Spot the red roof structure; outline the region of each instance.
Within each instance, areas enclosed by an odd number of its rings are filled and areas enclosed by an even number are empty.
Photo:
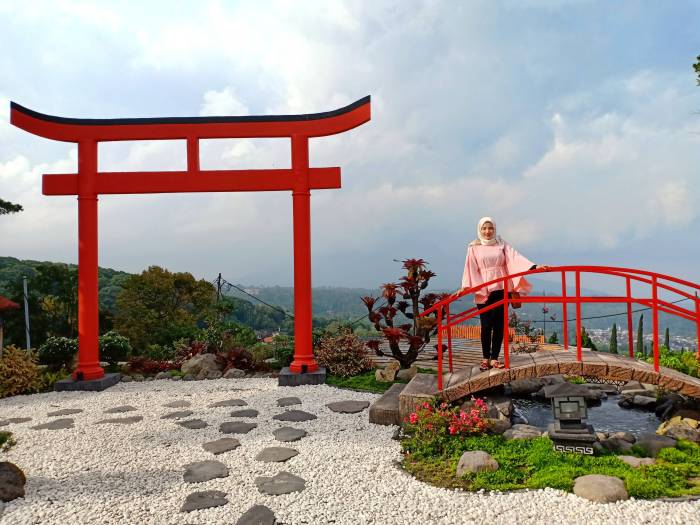
[[[0,296],[0,311],[7,310],[15,309],[19,309],[20,305],[1,295]]]

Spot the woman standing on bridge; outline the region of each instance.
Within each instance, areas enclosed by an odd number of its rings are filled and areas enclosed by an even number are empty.
[[[477,238],[469,244],[467,254],[460,292],[504,276],[539,268],[547,270],[548,266],[538,266],[520,254],[509,244],[496,235],[496,222],[489,217],[483,217],[479,222],[477,228]],[[498,360],[504,333],[504,307],[502,305],[480,314],[482,354],[483,358],[480,368],[484,370],[491,368],[502,368],[503,366]],[[504,287],[503,282],[498,282],[479,289],[475,294],[475,302],[480,309],[503,299]],[[514,297],[528,294],[533,286],[523,277],[516,277],[510,281],[508,288]]]

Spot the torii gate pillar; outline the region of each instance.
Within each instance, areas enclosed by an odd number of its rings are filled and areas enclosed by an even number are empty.
[[[313,356],[312,335],[310,210],[310,189],[340,189],[340,167],[309,168],[309,138],[342,133],[365,123],[371,119],[370,96],[339,109],[323,113],[301,115],[145,118],[119,119],[80,119],[59,117],[38,113],[11,102],[11,124],[41,137],[78,144],[78,174],[51,174],[43,176],[43,194],[48,195],[78,195],[79,257],[78,322],[79,340],[78,363],[71,380],[56,386],[63,390],[101,390],[120,380],[118,374],[106,375],[100,365],[98,341],[99,318],[98,289],[98,195],[105,194],[248,191],[292,191],[293,204],[295,317],[295,355],[290,367],[280,374],[280,384],[293,385],[325,382],[325,372],[319,368]],[[291,139],[292,169],[204,170],[200,168],[199,141],[203,139],[242,138],[285,138]],[[186,171],[149,172],[98,172],[98,143],[108,141],[135,141],[140,140],[186,140],[187,167]]]

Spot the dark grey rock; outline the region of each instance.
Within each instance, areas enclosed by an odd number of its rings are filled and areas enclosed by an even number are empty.
[[[292,427],[281,427],[281,428],[274,430],[273,434],[276,440],[284,442],[292,442],[297,441],[306,436],[307,432],[302,429],[296,429]]]
[[[632,399],[632,404],[637,407],[653,410],[656,408],[657,401],[655,397],[644,395],[635,395]]]
[[[252,418],[257,417],[259,413],[257,410],[251,409],[246,409],[242,410],[232,411],[230,414],[231,417],[239,417]]]
[[[496,471],[499,467],[498,463],[488,452],[478,451],[468,451],[463,453],[457,466],[456,472],[457,476],[462,476],[467,473],[490,472]]]
[[[180,381],[182,380],[182,376],[177,375],[173,375],[171,379],[173,381]]]
[[[189,494],[181,508],[181,512],[189,512],[194,510],[198,510],[222,506],[228,503],[225,492],[211,490],[209,491],[202,491]]]
[[[369,407],[370,403],[367,401],[360,401],[348,400],[350,401],[346,401],[332,402],[325,405],[332,411],[338,413],[356,413],[360,412]]]
[[[64,419],[59,419],[46,423],[31,427],[36,430],[45,429],[52,430],[74,428],[74,420],[71,418],[66,418]]]
[[[152,376],[149,376],[145,377],[144,381],[148,382],[149,381],[154,381],[154,377]]]
[[[273,416],[273,419],[281,421],[299,422],[313,420],[317,419],[317,416],[304,411],[298,410],[290,410],[277,415]]]
[[[544,388],[544,394],[545,398],[550,399],[554,397],[563,397],[578,396],[585,397],[590,395],[590,390],[586,385],[565,382],[563,383],[557,383],[550,385],[546,385]]]
[[[169,373],[165,372],[158,372],[160,373],[156,374],[155,379],[159,380],[168,379],[171,377]]]
[[[282,447],[267,447],[260,452],[255,458],[257,461],[268,462],[284,462],[299,454],[298,450]]]
[[[261,505],[255,505],[243,514],[236,523],[236,525],[275,525],[277,522],[276,518],[272,510],[265,506]]]
[[[183,376],[182,375],[182,380],[185,381],[191,381],[195,380],[195,376],[192,374],[191,374],[188,373]]]
[[[191,416],[194,412],[190,410],[185,410],[181,411],[177,411],[166,414],[162,416],[161,415],[161,419],[177,419]]]
[[[538,428],[530,425],[520,424],[516,424],[509,429],[504,432],[503,436],[508,440],[513,439],[525,439],[541,437],[542,431]]]
[[[203,369],[204,370],[200,370],[200,372],[196,374],[196,379],[202,381],[200,380],[204,380],[208,378],[209,373],[208,371]]]
[[[213,460],[206,460],[197,462],[190,463],[184,466],[185,470],[183,477],[184,481],[188,483],[193,483],[202,482],[217,478],[229,477],[229,469],[221,462]]]
[[[302,404],[302,401],[297,397],[284,397],[286,398],[281,398],[277,400],[277,406],[281,407],[285,407]]]
[[[636,445],[644,450],[647,455],[651,457],[656,457],[659,451],[664,448],[671,448],[676,446],[676,440],[670,437],[649,433],[648,434],[644,434],[637,439]]]
[[[132,377],[133,381],[140,382],[144,381],[144,376],[141,374],[132,374]]]
[[[629,497],[623,481],[616,477],[593,474],[579,477],[575,479],[574,483],[573,492],[578,496],[596,502],[605,503],[609,503],[621,500],[627,500]]]
[[[211,371],[207,374],[206,379],[213,380],[222,378],[223,374],[222,372],[218,370],[213,370],[215,371]]]
[[[523,396],[531,394],[537,392],[542,386],[541,380],[534,378],[536,379],[526,379],[514,380],[509,383],[512,395],[517,396]]]
[[[207,427],[207,423],[200,419],[191,419],[193,420],[179,421],[175,423],[187,429],[201,429]]]
[[[133,424],[139,422],[143,420],[143,416],[128,416],[130,417],[116,418],[111,418],[98,421],[94,424]]]
[[[247,402],[243,400],[239,399],[228,399],[230,400],[225,400],[214,403],[209,405],[209,408],[224,407],[243,406],[247,406]]]
[[[15,464],[8,462],[0,462],[0,501],[7,502],[20,497],[24,497],[25,493],[24,487],[26,482],[26,478],[22,470]]]
[[[176,400],[163,405],[164,407],[173,408],[186,408],[191,406],[191,402],[184,400]]]
[[[5,420],[0,420],[0,427],[3,427],[9,425],[9,421]]]
[[[205,450],[214,454],[218,455],[228,451],[233,450],[239,447],[240,443],[238,439],[232,438],[220,438],[220,439],[213,441],[205,443],[202,446]]]
[[[258,477],[255,479],[255,483],[261,493],[272,495],[277,495],[286,494],[303,490],[305,487],[305,480],[290,473],[283,471],[272,477]]]
[[[233,368],[228,370],[224,373],[223,378],[228,379],[243,378],[245,375],[245,371],[239,369]]]
[[[225,422],[220,425],[219,428],[222,433],[229,434],[245,434],[258,426],[254,423],[250,423],[235,421],[233,422]]]
[[[122,374],[120,380],[122,382],[132,382],[133,380],[133,378],[129,375]]]
[[[50,412],[46,415],[49,417],[59,416],[70,415],[79,413],[83,412],[83,409],[61,409],[56,411]]]
[[[622,431],[618,431],[620,432],[615,432],[610,435],[609,437],[614,438],[619,438],[624,440],[630,443],[635,443],[636,441],[636,437],[632,434],[628,432]]]
[[[114,407],[104,411],[104,413],[110,414],[117,413],[123,413],[131,411],[135,411],[138,410],[134,407],[129,405],[124,405],[126,406],[120,406]]]
[[[600,442],[603,447],[614,452],[619,453],[625,453],[630,451],[633,445],[633,444],[619,437],[610,437],[607,439],[603,440]]]

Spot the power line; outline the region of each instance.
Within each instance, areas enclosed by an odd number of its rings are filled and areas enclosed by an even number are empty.
[[[221,277],[219,273],[219,277],[213,281],[215,282],[220,279],[220,284],[227,286],[227,290],[233,288],[270,308],[279,312],[283,314],[287,317],[293,320],[294,319],[293,315],[280,308],[270,304],[259,298],[251,294],[245,290],[237,286],[232,284],[226,280]]]

